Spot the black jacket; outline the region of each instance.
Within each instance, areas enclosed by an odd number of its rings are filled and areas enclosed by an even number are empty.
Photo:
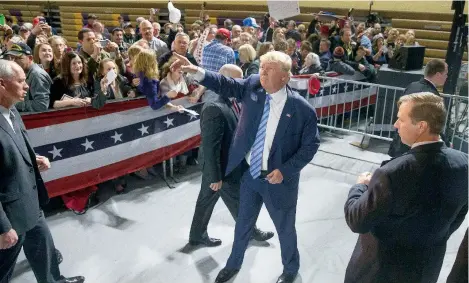
[[[48,194],[38,168],[33,148],[29,140],[25,127],[17,110],[13,108],[13,113],[17,124],[21,131],[20,133],[15,133],[6,119],[0,114],[0,223],[0,235],[13,229],[20,235],[31,229],[36,225],[41,213],[40,209],[40,205],[46,205],[49,199]]]
[[[369,186],[359,184],[352,186],[344,208],[346,221],[353,232],[360,234],[346,271],[345,283],[423,283],[436,282],[444,259],[447,240],[463,221],[468,209],[468,157],[465,153],[448,148],[441,142],[416,146],[404,155],[386,162],[373,174]]]
[[[219,97],[215,102],[206,102],[201,112],[200,122],[201,132],[201,147],[203,154],[203,182],[212,183],[231,180],[235,181],[241,178],[240,168],[231,172],[228,176],[224,176],[228,162],[228,156],[231,143],[237,125],[238,119],[236,114],[229,101]]]

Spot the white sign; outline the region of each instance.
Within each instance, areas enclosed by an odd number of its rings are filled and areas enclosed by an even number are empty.
[[[271,17],[272,17],[277,20],[280,20],[296,16],[300,14],[299,0],[284,0],[280,1],[272,0],[268,0],[268,9]]]

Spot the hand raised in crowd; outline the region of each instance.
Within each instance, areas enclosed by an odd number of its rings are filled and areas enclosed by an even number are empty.
[[[135,78],[133,79],[132,80],[132,84],[135,88],[136,87],[140,84],[140,78]]]
[[[36,161],[38,165],[39,171],[42,172],[46,171],[51,168],[50,162],[48,158],[43,156],[36,156]]]
[[[100,84],[101,90],[103,93],[107,93],[107,89],[108,81],[107,77],[105,77],[101,80]]]
[[[180,55],[175,52],[172,54],[178,59],[169,67],[172,69],[182,68],[181,69],[181,71],[187,73],[196,73],[198,70],[197,66],[195,66],[184,56]]]
[[[98,41],[93,44],[93,52],[91,56],[95,61],[97,60],[100,54],[102,49],[101,45],[99,41]]]
[[[361,174],[360,174],[357,180],[358,185],[359,184],[362,184],[369,185],[370,179],[371,181],[372,174],[369,172],[365,172]]]
[[[218,181],[220,182],[212,183],[210,185],[210,189],[211,189],[216,192],[217,191],[221,189],[222,187],[222,181]]]
[[[14,229],[10,229],[9,231],[5,233],[0,235],[0,250],[3,250],[8,249],[14,246],[18,241],[18,236],[15,230]]]
[[[283,176],[279,169],[276,169],[274,170],[266,176],[267,181],[271,184],[278,184],[282,182],[283,180]]]
[[[176,111],[180,112],[178,113],[183,113],[185,109],[185,107],[181,105],[177,105],[176,107]]]
[[[33,29],[31,31],[32,34],[37,36],[37,35],[41,34],[44,30],[45,29],[46,29],[48,25],[44,23],[40,23],[33,27]]]
[[[366,68],[363,64],[359,64],[358,67],[361,72],[365,71],[366,69]]]
[[[114,42],[108,41],[108,43],[105,48],[106,51],[109,52],[119,52],[118,45]]]
[[[127,93],[127,97],[131,98],[135,98],[136,97],[136,93],[132,90]]]
[[[198,103],[198,102],[200,98],[197,94],[198,93],[194,94],[195,90],[191,96],[188,96],[188,98],[189,102],[194,104]]]

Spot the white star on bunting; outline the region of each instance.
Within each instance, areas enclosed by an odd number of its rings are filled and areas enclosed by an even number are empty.
[[[111,138],[114,139],[114,143],[117,143],[118,141],[122,142],[121,135],[122,137],[122,134],[118,134],[116,130],[115,133],[112,137],[111,135]]]
[[[190,121],[194,120],[192,119],[196,120],[197,119],[197,115],[191,114],[189,114],[190,118]]]
[[[166,121],[162,122],[166,124],[167,128],[171,127],[169,126],[174,126],[173,123],[174,118],[170,119],[171,118],[167,117]]]
[[[332,90],[332,93],[336,93],[337,92],[337,88],[335,85]]]
[[[48,152],[51,153],[53,155],[52,159],[55,159],[57,157],[62,157],[61,152],[64,149],[58,149],[54,146],[53,145],[53,150]]]
[[[148,130],[149,126],[144,126],[144,124],[142,124],[142,127],[138,129],[141,133],[143,137],[145,134],[149,134]]]
[[[95,150],[94,149],[92,145],[95,142],[93,141],[88,141],[88,139],[86,139],[85,142],[86,143],[80,144],[85,147],[85,151],[87,151],[89,149]]]

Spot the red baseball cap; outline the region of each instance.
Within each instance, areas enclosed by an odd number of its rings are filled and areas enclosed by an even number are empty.
[[[224,28],[221,28],[217,30],[217,35],[221,35],[227,38],[228,39],[230,39],[231,35],[230,31]]]

